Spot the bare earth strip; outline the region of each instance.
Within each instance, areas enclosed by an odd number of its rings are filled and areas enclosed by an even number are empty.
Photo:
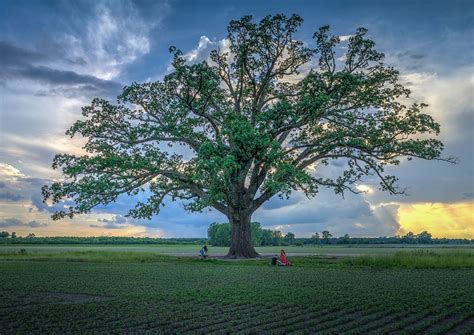
[[[333,253],[329,254],[315,253],[293,253],[289,252],[285,254],[289,257],[311,256],[320,258],[331,259],[351,257],[358,257],[364,254],[358,253]],[[202,257],[198,253],[182,252],[183,253],[175,252],[170,253],[162,252],[160,254],[171,256],[180,257],[190,257],[195,258]],[[225,257],[228,254],[224,253],[213,253],[208,256],[212,259],[216,258],[220,259]],[[270,258],[277,253],[260,253],[261,258]]]

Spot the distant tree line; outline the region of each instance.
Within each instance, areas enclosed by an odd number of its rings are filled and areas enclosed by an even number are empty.
[[[294,233],[290,232],[284,235],[281,231],[262,228],[260,223],[254,221],[251,225],[252,233],[252,242],[254,246],[283,246],[294,245],[298,246],[309,245],[317,246],[321,245],[360,244],[474,244],[474,240],[464,239],[433,238],[431,234],[426,231],[416,234],[409,232],[405,235],[389,237],[351,237],[347,234],[339,237],[335,237],[328,231],[317,232],[308,238],[296,238]],[[111,236],[89,237],[76,237],[72,236],[58,237],[36,237],[34,233],[30,233],[23,237],[17,236],[16,232],[8,232],[4,231],[0,232],[0,244],[119,244],[162,244],[166,245],[175,244],[201,245],[205,243],[215,246],[230,246],[230,223],[212,223],[208,229],[208,238],[160,238],[138,237],[117,237]]]
[[[409,232],[405,235],[399,235],[391,237],[351,237],[347,234],[340,237],[335,237],[328,231],[326,230],[321,232],[321,234],[317,233],[313,234],[311,238],[296,238],[295,241],[306,245],[309,244],[313,245],[332,244],[474,244],[474,240],[464,239],[433,238],[431,233],[424,231],[418,234],[416,234]]]
[[[0,232],[0,244],[78,244],[163,244],[167,245],[172,244],[188,244],[193,245],[206,243],[207,239],[205,238],[160,238],[138,237],[117,237],[111,236],[89,237],[76,237],[72,236],[58,237],[37,237],[31,233],[24,237],[18,236],[14,233],[10,234],[7,232]]]

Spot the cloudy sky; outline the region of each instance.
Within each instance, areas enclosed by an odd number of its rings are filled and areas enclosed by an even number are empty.
[[[225,39],[227,22],[250,13],[257,19],[269,14],[299,13],[305,20],[297,37],[309,43],[318,27],[329,24],[333,33],[342,36],[350,35],[357,27],[365,26],[380,50],[386,54],[386,62],[400,70],[402,80],[413,92],[413,99],[430,104],[429,111],[442,126],[440,138],[445,144],[445,156],[459,157],[459,163],[455,165],[443,162],[412,161],[392,169],[408,192],[407,196],[392,196],[379,191],[375,180],[366,180],[357,186],[368,193],[342,198],[325,189],[313,200],[296,193],[289,201],[273,199],[254,214],[253,220],[261,222],[263,226],[305,236],[327,229],[337,236],[347,233],[353,236],[385,236],[427,230],[437,236],[474,238],[474,120],[474,3],[470,1],[248,1],[120,1],[36,1],[2,0],[0,8],[0,230],[16,231],[20,236],[32,232],[39,236],[80,235],[109,235],[187,237],[206,237],[207,225],[212,222],[224,222],[226,218],[215,212],[187,214],[180,203],[168,203],[161,213],[150,221],[128,219],[123,216],[130,207],[131,200],[123,196],[114,204],[94,210],[91,214],[54,222],[49,218],[54,208],[41,203],[40,186],[62,177],[50,167],[55,153],[81,153],[81,139],[69,139],[63,132],[82,114],[80,108],[95,97],[114,99],[124,85],[160,79],[170,69],[169,45],[177,45],[192,62],[206,59],[210,51]]]

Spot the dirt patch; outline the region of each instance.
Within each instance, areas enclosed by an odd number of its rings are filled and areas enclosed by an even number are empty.
[[[305,253],[287,253],[286,255],[289,257],[312,257],[324,259],[336,259],[361,256],[363,254],[357,253],[335,253],[327,254]],[[209,259],[220,259],[233,261],[246,260],[250,260],[252,259],[242,258],[232,259],[226,258],[226,253],[214,253],[209,255]],[[181,257],[200,258],[201,256],[195,253],[161,253],[161,254],[170,256]],[[268,259],[272,258],[276,254],[280,253],[261,253],[259,258],[254,258],[255,260],[262,259]]]

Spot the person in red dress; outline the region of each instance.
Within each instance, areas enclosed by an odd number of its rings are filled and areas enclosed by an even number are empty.
[[[279,260],[281,265],[284,266],[292,266],[292,265],[288,260],[287,262],[286,256],[286,252],[282,249],[280,254],[280,258]]]

